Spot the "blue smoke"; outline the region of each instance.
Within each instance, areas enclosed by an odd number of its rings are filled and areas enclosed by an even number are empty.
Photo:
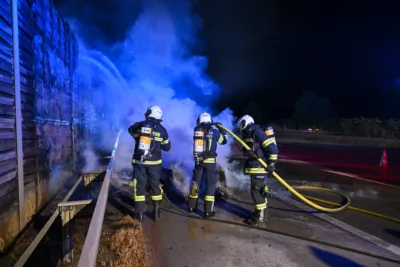
[[[200,18],[194,14],[189,1],[181,0],[166,1],[148,0],[142,0],[142,8],[133,25],[127,32],[125,40],[108,47],[104,44],[102,50],[113,56],[108,57],[101,51],[94,51],[85,46],[82,36],[76,36],[80,43],[80,53],[78,73],[82,86],[86,89],[82,92],[88,100],[86,104],[87,112],[86,121],[93,132],[100,136],[100,141],[95,141],[96,145],[107,149],[111,148],[114,141],[112,129],[119,128],[126,130],[128,126],[139,120],[143,120],[145,111],[150,105],[159,105],[163,110],[163,124],[169,132],[172,148],[170,152],[164,154],[164,166],[168,168],[172,164],[178,164],[188,178],[193,167],[192,148],[193,128],[198,115],[202,112],[211,112],[212,108],[210,104],[219,97],[220,89],[205,73],[208,63],[206,57],[191,53],[199,44],[196,34],[202,24]],[[121,139],[118,154],[117,168],[130,168],[134,140],[125,132]],[[214,121],[218,121],[231,129],[234,118],[231,110],[227,109],[219,114],[215,114]],[[219,162],[224,165],[227,161],[230,150],[230,144],[218,148]],[[78,27],[72,21],[72,27]]]
[[[174,0],[168,4],[157,1],[143,1],[143,11],[138,17],[133,27],[122,44],[117,44],[115,48],[123,51],[117,59],[118,64],[125,70],[124,73],[134,84],[137,80],[149,79],[154,83],[160,86],[173,88],[175,93],[174,98],[184,99],[188,97],[197,101],[201,101],[207,99],[218,96],[220,89],[205,73],[208,63],[206,58],[198,55],[192,55],[188,48],[195,46],[198,41],[196,37],[197,30],[200,25],[200,19],[196,16],[191,17],[191,8],[188,1]]]

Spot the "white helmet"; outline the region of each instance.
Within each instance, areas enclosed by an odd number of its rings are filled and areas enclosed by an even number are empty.
[[[249,115],[246,115],[242,116],[239,120],[238,119],[237,126],[241,131],[246,128],[249,124],[253,124],[254,123],[254,119],[250,116]]]
[[[145,117],[148,118],[150,117],[155,119],[160,120],[162,119],[162,111],[160,107],[156,105],[153,105],[148,108],[145,114]]]
[[[197,120],[197,124],[206,123],[210,123],[210,124],[212,123],[212,119],[210,114],[205,112],[204,112],[200,114]]]

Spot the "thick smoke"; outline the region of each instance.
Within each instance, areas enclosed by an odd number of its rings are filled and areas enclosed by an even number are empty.
[[[117,154],[116,171],[131,168],[131,160],[134,144],[133,140],[126,131],[129,125],[144,119],[145,110],[152,105],[159,105],[163,111],[163,124],[168,131],[172,147],[171,151],[163,155],[164,167],[179,169],[183,176],[189,178],[193,167],[192,144],[193,128],[198,115],[202,112],[211,112],[214,116],[214,121],[220,122],[228,128],[232,128],[234,119],[232,111],[227,108],[219,114],[213,114],[211,107],[204,104],[218,97],[220,88],[205,73],[207,58],[192,54],[191,49],[197,45],[196,33],[201,25],[200,19],[192,13],[192,6],[186,0],[163,1],[169,4],[158,1],[143,0],[141,12],[132,26],[127,32],[125,40],[105,49],[110,55],[110,59],[101,52],[88,49],[80,37],[79,77],[87,90],[83,92],[90,101],[86,104],[87,114],[87,126],[99,139],[89,145],[85,144],[86,172],[96,167],[92,164],[98,161],[90,150],[91,147],[110,149],[114,143],[116,129],[124,129]],[[235,174],[229,171],[228,160],[231,139],[228,145],[218,147],[218,161],[227,173],[228,185],[233,186]],[[189,179],[185,179],[181,189],[187,190]]]

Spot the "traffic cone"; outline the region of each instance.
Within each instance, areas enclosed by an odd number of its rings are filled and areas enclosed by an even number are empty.
[[[382,168],[386,168],[384,169],[388,168],[387,153],[385,148],[383,151],[383,152],[380,163],[380,167]]]
[[[386,149],[384,149],[383,152],[380,163],[381,171],[381,177],[385,180],[387,176],[388,167],[387,156]]]

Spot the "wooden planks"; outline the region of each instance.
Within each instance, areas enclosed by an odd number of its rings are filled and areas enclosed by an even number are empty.
[[[50,168],[58,164],[64,164],[72,160],[72,129],[77,127],[72,125],[58,124],[54,121],[72,121],[72,107],[73,70],[76,66],[78,46],[76,41],[68,26],[59,15],[49,0],[32,1],[24,0],[18,0],[19,60],[20,92],[21,99],[24,183],[25,187],[39,179],[39,172],[48,172]],[[16,150],[14,77],[12,39],[11,1],[0,0],[0,196],[2,200],[0,207],[0,212],[18,202],[18,191],[16,175],[17,171]],[[36,117],[43,117],[45,121],[37,122]]]

